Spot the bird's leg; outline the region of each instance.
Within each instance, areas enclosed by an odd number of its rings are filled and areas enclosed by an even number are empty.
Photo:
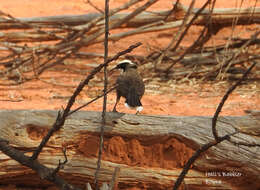
[[[140,112],[138,110],[135,114],[135,115],[139,115]]]
[[[117,95],[117,97],[115,105],[114,104],[113,112],[117,112],[116,107],[120,99],[120,96]]]

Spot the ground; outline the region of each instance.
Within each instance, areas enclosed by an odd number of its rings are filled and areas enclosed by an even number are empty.
[[[146,91],[142,101],[144,107],[143,114],[150,115],[170,115],[193,116],[212,116],[225,92],[235,81],[204,81],[194,80],[170,81],[164,82],[157,78],[146,84]],[[79,72],[82,65],[87,65],[89,69],[101,63],[102,59],[92,59],[90,60],[82,60],[77,62],[78,66],[71,69],[76,72],[67,72],[58,68],[47,71],[41,76],[41,80],[35,80],[20,85],[6,86],[1,85],[1,78],[0,81],[0,109],[45,109],[58,110],[65,106],[68,99],[79,82],[86,76]],[[64,1],[56,0],[39,0],[35,1],[25,0],[14,0],[10,1],[3,1],[0,5],[0,10],[10,14],[15,17],[23,17],[48,16],[66,14],[84,14],[98,11],[82,0],[68,0]],[[245,85],[238,87],[236,91],[229,97],[220,115],[245,115],[244,110],[260,110],[260,87],[259,82],[250,81]],[[133,55],[147,55],[153,50],[166,47],[171,40],[170,34],[176,30],[171,30],[158,33],[151,33],[129,37],[116,42],[109,42],[109,54],[114,54],[121,50],[125,49],[133,43],[141,41],[143,45],[132,52]],[[101,78],[94,78],[94,82],[81,93],[76,102],[75,106],[79,106],[89,101],[101,92],[102,81],[97,82]],[[208,43],[222,44],[224,38],[231,34],[231,28],[225,28]],[[236,7],[240,6],[241,1],[237,0],[218,0],[216,6],[219,8]],[[256,31],[256,27],[254,24],[249,26],[237,27],[234,34],[243,37],[249,37],[249,30]],[[192,27],[181,45],[186,46],[190,45],[190,39],[194,39],[200,32],[200,27]],[[156,10],[169,9],[172,4],[172,0],[162,0],[151,7],[151,10]],[[99,53],[103,53],[103,44],[97,44],[90,47],[82,48],[81,51]],[[87,107],[83,110],[102,111],[102,98]],[[108,94],[108,111],[111,111],[115,102],[115,93]],[[126,0],[110,0],[110,8],[114,8],[126,2]],[[118,111],[122,112],[133,113],[125,108],[122,99],[118,107]],[[102,10],[104,7],[104,0],[96,0],[92,2]],[[254,6],[256,1],[242,1],[242,7]],[[196,8],[201,6],[206,0],[200,0],[195,3]],[[191,0],[180,0],[184,5],[188,5]],[[114,82],[116,74],[112,74],[108,79]],[[71,60],[65,63],[65,67],[69,68]],[[259,1],[256,6],[260,6]],[[148,81],[149,77],[144,80]]]
[[[148,84],[146,88],[146,92],[142,100],[144,108],[143,114],[176,115],[213,115],[216,108],[226,90],[230,87],[231,83],[221,81],[207,82],[194,81],[178,82],[172,81],[169,85],[153,80],[153,82]],[[56,70],[47,72],[42,75],[42,81],[33,81],[17,86],[0,86],[1,90],[0,95],[0,109],[59,109],[66,104],[68,98],[79,81],[84,78],[84,75],[79,75],[70,73],[66,75]],[[87,3],[83,1],[78,1],[74,0],[64,1],[53,0],[53,1],[40,0],[36,1],[21,0],[3,1],[0,6],[0,10],[17,17],[49,16],[53,15],[70,14],[82,14],[92,12],[97,11]],[[245,109],[260,109],[259,86],[256,82],[252,82],[240,87],[230,97],[223,110],[221,115],[243,115]],[[143,43],[142,47],[136,49],[132,54],[146,55],[156,47],[165,48],[172,38],[166,35],[158,36],[158,33],[147,34],[130,37],[114,43],[110,43],[110,49],[109,53],[113,54],[128,47],[132,43],[140,41]],[[85,91],[77,100],[77,105],[84,103],[93,98],[95,94],[90,89]],[[216,7],[240,7],[240,1],[233,0],[229,1],[221,0],[217,2]],[[170,9],[172,1],[168,1],[160,1],[150,8],[152,10]],[[198,27],[192,27],[190,31],[182,44],[183,46],[189,45],[190,39],[197,35],[200,31]],[[93,46],[81,49],[82,51],[103,53],[103,44],[98,44]],[[244,27],[239,27],[236,34],[242,37],[247,35],[250,28],[254,30],[256,26],[248,26]],[[85,110],[101,111],[102,107],[102,99],[88,106]],[[230,29],[226,28],[220,34],[214,37],[214,43],[221,43],[225,35],[229,35]],[[112,110],[113,105],[115,101],[115,94],[108,95],[108,111]],[[110,8],[116,7],[123,4],[127,0],[112,0],[110,3]],[[90,64],[95,65],[99,64],[102,60],[94,59],[96,60],[85,60],[79,64]],[[123,99],[118,107],[118,111],[134,113],[125,109],[123,105]],[[246,1],[241,4],[244,7],[254,6],[255,1]],[[104,9],[103,1],[99,0],[94,2],[99,8]],[[195,6],[199,7],[206,1],[196,1]],[[190,1],[181,1],[181,3],[188,5]],[[174,31],[169,30],[161,33],[166,34]],[[111,76],[112,80],[115,77]]]

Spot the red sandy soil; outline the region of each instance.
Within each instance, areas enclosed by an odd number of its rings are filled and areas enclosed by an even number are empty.
[[[232,82],[212,82],[186,81],[176,82],[173,81],[168,85],[161,83],[157,86],[153,83],[147,85],[147,90],[142,100],[144,108],[143,114],[152,115],[186,115],[209,116],[213,115],[218,104],[227,89],[231,86]],[[85,76],[76,74],[60,73],[57,71],[47,71],[41,77],[44,81],[32,81],[16,86],[0,86],[0,109],[59,109],[65,106],[68,99],[72,93],[75,87]],[[0,4],[0,10],[10,14],[15,17],[52,16],[50,15],[73,14],[84,14],[97,11],[93,8],[82,0],[68,0],[64,1],[58,0],[39,0],[35,1],[29,0],[12,0],[10,1],[2,1]],[[245,110],[249,109],[254,110],[260,110],[260,96],[259,94],[260,86],[256,81],[240,87],[228,98],[221,115],[243,115]],[[153,50],[162,48],[167,46],[171,39],[168,35],[159,36],[157,32],[141,35],[128,37],[114,43],[110,42],[110,53],[113,54],[123,49],[136,42],[141,41],[144,45],[134,51],[130,54],[146,55]],[[76,102],[76,106],[79,106],[95,97],[96,93],[92,92],[86,88],[80,95]],[[246,37],[250,36],[250,30],[255,31],[256,25],[237,27],[233,35],[235,36]],[[202,28],[196,27],[192,27],[181,45],[185,46],[190,45],[191,39],[195,39]],[[241,1],[237,0],[218,0],[216,6],[217,8],[235,7],[239,7]],[[217,44],[223,42],[224,37],[231,36],[231,28],[226,28],[221,31],[219,35],[213,37],[213,41],[208,42]],[[172,6],[172,0],[161,0],[149,9],[154,10],[170,9]],[[80,51],[103,53],[103,44],[98,44],[90,47],[84,48]],[[99,100],[84,109],[87,110],[102,111],[102,100]],[[110,8],[118,7],[127,1],[125,0],[110,0]],[[112,110],[115,100],[115,94],[108,95],[108,110]],[[112,144],[117,144],[123,140],[118,137],[110,139],[105,146],[109,149]],[[122,148],[123,153],[126,147],[133,146],[141,147],[134,139],[133,142],[125,142],[126,146]],[[100,64],[102,60],[85,60],[79,64]],[[104,0],[96,0],[92,2],[102,10],[104,7]],[[118,111],[132,113],[134,112],[125,109],[122,100],[118,107]],[[255,5],[255,1],[243,1],[242,7],[249,7]],[[137,151],[132,153],[139,159],[137,161],[144,162],[143,156]],[[115,158],[105,154],[106,160],[120,162],[116,156]],[[204,0],[196,1],[195,6],[199,7],[206,1]],[[191,1],[186,0],[180,2],[188,6]],[[171,30],[162,32],[164,34],[170,34],[176,30]],[[174,146],[183,147],[177,143],[173,142]],[[91,89],[95,88],[95,83],[91,83]],[[112,80],[115,78],[115,74],[111,76]],[[90,152],[84,154],[89,157]],[[259,1],[256,6],[260,6]],[[96,138],[92,141],[96,143]],[[118,154],[122,151],[118,149]],[[174,165],[171,161],[169,165]],[[62,84],[63,86],[53,84]]]
[[[216,108],[224,93],[230,85],[224,82],[203,84],[196,81],[192,83],[175,83],[174,87],[164,87],[148,90],[145,94],[142,101],[144,106],[143,114],[176,115],[212,115]],[[0,101],[1,99],[0,109],[59,109],[66,104],[68,98],[73,92],[74,87],[67,87],[57,86],[39,81],[33,81],[17,86],[10,86],[8,87],[0,86]],[[3,1],[0,5],[0,9],[16,17],[48,16],[66,14],[83,14],[97,11],[92,7],[83,1],[73,0],[62,1],[56,0],[49,1],[43,0],[32,1],[28,0],[14,0],[10,1]],[[222,112],[223,115],[243,115],[245,109],[260,109],[259,90],[259,84],[255,83],[240,88],[230,97]],[[151,47],[156,49],[165,47],[170,41],[172,37],[161,37],[156,33],[147,34],[134,36],[123,39],[118,42],[110,43],[110,53],[112,54],[128,47],[128,45],[139,41],[143,42],[143,46],[135,50],[132,54],[146,55],[152,51]],[[75,75],[68,75],[66,80],[63,74],[57,72],[49,71],[41,76],[48,81],[55,80],[53,83],[76,86],[83,77]],[[234,0],[217,0],[216,8],[230,7],[240,7],[240,1]],[[200,28],[196,27],[192,27],[181,45],[189,45],[194,38],[199,34]],[[233,36],[248,37],[250,34],[249,29],[255,30],[255,25],[244,27],[237,27]],[[164,0],[157,3],[150,8],[150,10],[156,10],[169,9],[172,4],[171,0]],[[222,42],[223,38],[231,34],[231,30],[227,27],[209,43],[218,43]],[[82,51],[103,53],[103,44],[98,44],[93,46],[81,49]],[[86,110],[101,111],[102,105],[102,100],[101,100],[90,105]],[[91,96],[86,92],[77,100],[77,105],[87,102]],[[110,9],[123,4],[127,0],[110,0]],[[114,94],[108,96],[108,110],[112,109],[115,99]],[[254,6],[255,1],[243,1],[242,7],[247,7]],[[133,113],[124,108],[123,99],[118,107],[118,111]],[[99,8],[104,9],[103,1],[99,0],[94,2]],[[196,1],[195,6],[199,7],[206,1]],[[190,1],[186,0],[180,2],[188,6]],[[84,60],[84,64],[91,63],[92,60]],[[175,31],[173,29],[163,33],[168,34]],[[94,60],[96,64],[100,63],[103,60]],[[260,5],[259,1],[256,5]]]

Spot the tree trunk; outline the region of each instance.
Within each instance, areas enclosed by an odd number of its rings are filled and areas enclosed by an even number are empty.
[[[214,139],[211,130],[211,117],[154,116],[140,115],[132,115],[120,113],[107,113],[104,141],[104,148],[100,176],[100,182],[109,182],[115,167],[121,167],[118,180],[120,189],[133,186],[154,189],[171,189],[186,162],[200,146]],[[82,186],[88,182],[93,182],[99,145],[99,134],[101,123],[101,112],[79,112],[72,115],[65,123],[64,127],[53,136],[39,157],[39,161],[48,167],[55,168],[59,162],[64,160],[62,147],[67,147],[68,162],[59,174],[70,182]],[[260,188],[259,182],[260,178],[260,154],[259,147],[236,146],[226,141],[210,149],[197,160],[189,171],[184,181],[188,189],[234,189],[255,189]],[[11,110],[9,111],[0,111],[0,137],[9,141],[10,145],[14,146],[30,155],[32,150],[37,147],[43,137],[56,119],[57,111]],[[237,129],[242,131],[231,139],[247,143],[260,143],[259,117],[248,116],[234,117],[220,117],[217,126],[220,135],[231,133]],[[12,184],[49,186],[48,182],[40,180],[33,171],[19,164],[0,152],[0,184]]]

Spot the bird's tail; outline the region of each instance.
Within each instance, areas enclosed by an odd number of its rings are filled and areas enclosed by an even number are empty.
[[[126,103],[131,107],[135,107],[142,106],[140,99],[140,95],[139,97],[138,95],[135,88],[134,87],[130,87],[128,95],[126,99]]]

